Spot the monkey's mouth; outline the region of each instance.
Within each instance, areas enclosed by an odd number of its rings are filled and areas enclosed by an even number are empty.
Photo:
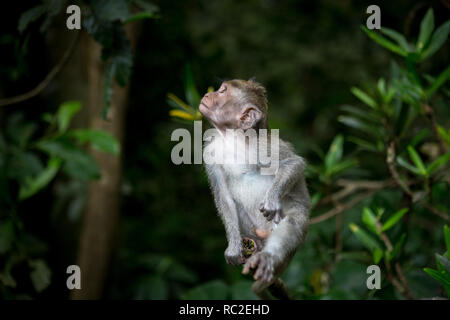
[[[200,105],[202,105],[208,109],[210,109],[205,103],[201,102]]]

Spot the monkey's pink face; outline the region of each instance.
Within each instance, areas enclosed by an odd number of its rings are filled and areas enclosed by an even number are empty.
[[[234,101],[236,100],[235,94],[238,89],[234,88],[231,84],[224,82],[217,91],[206,93],[202,99],[198,109],[213,125],[219,129],[225,129],[229,128],[233,129],[238,128],[238,115],[240,112],[240,105]]]

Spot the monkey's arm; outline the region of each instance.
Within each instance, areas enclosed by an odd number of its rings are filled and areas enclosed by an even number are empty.
[[[273,218],[275,223],[279,223],[282,217],[281,199],[289,193],[294,185],[302,178],[305,165],[305,161],[300,157],[294,154],[291,154],[279,162],[279,166],[275,174],[275,177],[272,185],[268,190],[260,206],[260,210],[270,222]]]
[[[228,246],[225,252],[225,258],[227,263],[235,265],[242,264],[246,261],[245,260],[242,254],[242,239],[239,227],[239,219],[237,209],[234,201],[228,189],[224,173],[219,165],[206,165],[206,170],[214,198],[215,203],[220,216],[225,227],[228,242]]]

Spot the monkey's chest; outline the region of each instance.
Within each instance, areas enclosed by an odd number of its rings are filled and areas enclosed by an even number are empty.
[[[261,175],[256,166],[240,165],[230,165],[225,167],[229,178],[228,182],[231,194],[232,194],[233,198],[246,213],[250,216],[260,216],[259,207],[267,191],[271,186],[273,182],[273,176],[265,175]]]

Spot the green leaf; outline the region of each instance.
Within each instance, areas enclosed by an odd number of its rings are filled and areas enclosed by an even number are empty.
[[[192,71],[190,65],[188,64],[185,69],[185,92],[186,98],[188,102],[191,107],[196,109],[199,106],[201,99],[196,87]]]
[[[362,131],[372,136],[379,137],[381,136],[381,133],[377,127],[373,125],[367,123],[360,119],[355,118],[350,116],[338,116],[338,121],[348,126]]]
[[[32,8],[26,11],[20,16],[18,25],[18,29],[21,34],[25,29],[26,29],[29,24],[43,16],[46,11],[46,6],[44,5],[39,5],[37,6]]]
[[[403,158],[400,156],[398,156],[397,159],[396,158],[398,164],[403,167],[417,175],[421,175],[420,170],[413,166]]]
[[[29,262],[30,267],[34,270],[30,273],[30,276],[32,283],[34,287],[37,292],[41,292],[47,288],[50,285],[51,281],[51,271],[47,265],[45,261],[38,259],[40,260],[33,260]]]
[[[349,105],[343,105],[341,108],[342,111],[345,111],[357,117],[367,121],[370,122],[379,124],[378,123],[380,122],[381,118],[375,111],[368,111],[367,108],[362,109],[362,108]]]
[[[349,228],[350,226],[350,229],[371,252],[375,251],[377,249],[383,250],[382,249],[376,240],[366,232],[360,228],[360,227],[353,223],[350,223]]]
[[[400,238],[396,243],[394,246],[393,250],[390,255],[390,259],[394,259],[399,253],[406,239],[406,233],[403,233]]]
[[[359,99],[367,105],[373,108],[373,109],[377,109],[377,105],[376,101],[363,91],[360,89],[356,87],[352,87],[351,90],[352,93]]]
[[[395,44],[394,43],[379,35],[375,32],[373,30],[369,30],[366,26],[362,25],[361,28],[370,38],[383,47],[401,56],[406,57],[407,53],[407,52],[400,47]]]
[[[9,219],[8,220],[4,220],[0,222],[0,255],[2,255],[11,250],[14,241],[15,235],[14,226],[13,222]]]
[[[37,145],[38,148],[52,156],[62,158],[64,162],[63,170],[71,176],[83,180],[87,180],[98,179],[100,176],[100,170],[96,161],[89,154],[78,148],[70,141],[64,138],[60,138],[60,139],[40,141]]]
[[[426,46],[427,45],[434,28],[434,15],[433,10],[434,9],[430,8],[424,17],[421,22],[419,35],[416,47],[419,52],[423,51]]]
[[[423,60],[429,57],[442,47],[442,46],[447,40],[450,30],[450,20],[448,20],[437,29],[436,30],[433,35],[430,43],[427,47],[422,53],[421,51],[421,59]]]
[[[450,228],[446,225],[444,225],[444,235],[445,241],[447,252],[447,258],[449,258],[450,260]]]
[[[446,258],[446,257],[442,255],[436,254],[436,258],[437,260],[443,268],[449,275],[450,273],[450,260]]]
[[[334,175],[346,170],[357,165],[359,163],[354,159],[346,159],[348,160],[344,160],[334,165],[327,173],[330,175]]]
[[[447,152],[447,153],[443,155],[435,160],[428,166],[427,170],[427,174],[429,175],[433,173],[442,166],[447,163],[450,158],[450,152]]]
[[[448,66],[437,78],[432,84],[425,92],[425,95],[428,100],[442,85],[446,83],[446,82],[450,77],[450,66]]]
[[[59,132],[64,133],[68,128],[72,118],[81,108],[81,102],[79,101],[70,101],[63,103],[59,108],[56,115],[58,126]]]
[[[445,286],[450,286],[450,275],[444,271],[440,272],[436,270],[428,268],[424,268],[423,270],[433,278]]]
[[[368,141],[356,137],[351,136],[347,138],[347,140],[356,144],[363,149],[373,152],[377,152],[380,151],[376,145]]]
[[[331,168],[342,158],[343,150],[343,143],[344,139],[342,135],[337,135],[333,140],[327,153],[325,157],[325,165],[327,169],[327,171],[332,169]]]
[[[447,132],[443,127],[438,125],[438,129],[437,127],[438,132],[441,137],[446,143],[448,145],[450,145],[450,130]]]
[[[430,131],[426,128],[425,128],[421,130],[416,134],[409,144],[410,146],[414,147],[418,145],[422,140],[430,135]]]
[[[83,144],[84,143],[89,142],[94,149],[104,152],[110,153],[114,155],[118,155],[120,150],[120,145],[118,141],[108,133],[104,131],[89,129],[78,129],[69,131],[67,136],[73,137],[77,139],[79,143]]]
[[[395,213],[383,224],[382,231],[385,231],[391,228],[407,213],[409,209],[407,208],[403,208]]]
[[[124,21],[124,23],[128,23],[137,21],[145,19],[150,19],[155,17],[155,15],[154,13],[146,12],[140,12],[131,16]]]
[[[46,167],[43,171],[39,173],[36,177],[27,179],[24,185],[21,186],[19,192],[19,200],[21,201],[25,199],[30,197],[45,187],[51,182],[58,172],[61,165],[61,159],[54,157],[50,158]]]
[[[369,230],[376,234],[379,234],[379,231],[376,224],[377,220],[376,217],[370,208],[366,207],[363,208],[362,218],[362,222],[366,225]]]
[[[408,146],[407,149],[410,157],[419,171],[421,175],[425,176],[427,175],[427,171],[423,162],[419,155],[416,151],[412,146]]]
[[[410,48],[408,43],[406,39],[403,35],[396,31],[395,30],[384,27],[383,26],[380,30],[383,34],[389,37],[395,41],[397,42],[397,43],[401,48],[402,49],[407,52],[410,51]]]
[[[373,255],[374,263],[377,264],[378,264],[382,258],[384,254],[382,250],[380,249],[375,249],[374,253],[373,251]]]

